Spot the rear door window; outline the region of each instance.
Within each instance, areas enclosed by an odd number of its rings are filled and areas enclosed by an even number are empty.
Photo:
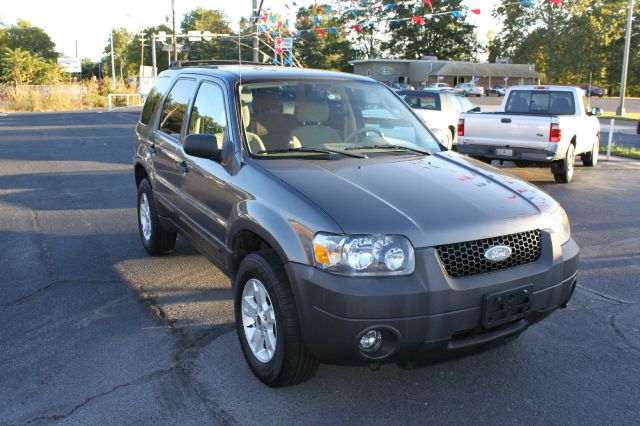
[[[178,139],[181,133],[184,120],[191,95],[195,87],[195,81],[190,79],[179,79],[171,89],[165,100],[160,120],[159,127],[160,131]]]
[[[168,88],[172,79],[168,76],[162,76],[157,78],[152,89],[146,99],[141,115],[140,121],[144,124],[149,124],[150,119],[157,107],[160,103]]]

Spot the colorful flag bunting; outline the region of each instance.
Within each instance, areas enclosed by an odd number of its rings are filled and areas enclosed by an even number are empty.
[[[461,11],[454,11],[450,12],[452,16],[456,17],[457,18],[463,18],[464,16]]]
[[[422,16],[416,16],[411,18],[412,22],[414,22],[419,25],[424,25],[424,20]]]
[[[322,36],[320,37],[326,38],[327,34],[326,33],[323,29],[319,28],[315,30],[317,31],[315,32],[317,32]]]
[[[521,4],[519,5],[527,7],[535,6],[536,4],[535,2],[531,1],[524,1],[519,3]]]
[[[359,33],[362,33],[362,30],[360,26],[356,25],[352,25],[352,27],[350,28],[352,28]]]
[[[481,13],[481,10],[479,9],[471,9],[470,11],[475,14],[478,15],[482,14]]]
[[[430,0],[424,0],[424,4],[425,3],[430,6],[430,7],[433,11],[433,8],[432,1]]]
[[[559,6],[562,4],[562,0],[549,0],[553,3]]]

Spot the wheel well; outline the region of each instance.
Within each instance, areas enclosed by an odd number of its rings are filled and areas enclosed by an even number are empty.
[[[576,145],[576,136],[573,136],[573,137],[570,142],[574,147],[575,149]]]
[[[449,129],[451,133],[452,139],[453,140],[455,140],[456,132],[456,128],[452,127],[454,126],[449,126]]]
[[[134,173],[135,171],[135,176],[136,188],[138,187],[142,179],[147,178],[149,181],[148,175],[145,169],[141,164],[137,163],[135,166]]]
[[[254,252],[265,249],[269,249],[275,251],[266,241],[257,234],[248,230],[241,230],[235,235],[232,246],[232,274],[235,276],[242,261],[246,256]]]

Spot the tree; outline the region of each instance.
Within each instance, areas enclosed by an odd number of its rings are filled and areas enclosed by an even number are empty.
[[[124,71],[127,70],[127,52],[128,44],[132,41],[133,34],[124,27],[112,29],[114,60],[117,74],[119,71],[120,80],[123,81],[130,75]],[[107,42],[103,52],[106,56],[103,56],[103,74],[111,76],[111,43],[110,36],[107,40]]]
[[[352,43],[354,52],[359,57],[370,58],[374,58],[382,54],[384,39],[380,36],[389,32],[388,11],[384,8],[371,7],[374,5],[350,0],[338,0],[338,4],[341,11],[341,20],[344,30],[348,34],[348,38]]]
[[[180,55],[181,58],[195,60],[199,59],[206,60],[214,59],[229,60],[238,59],[237,43],[226,38],[215,38],[210,41],[185,41],[183,51]],[[191,30],[196,30],[201,32],[208,31],[214,34],[233,34],[225,15],[221,11],[206,9],[202,7],[198,7],[184,15],[181,26],[182,33],[186,33]]]
[[[299,8],[296,16],[297,28],[300,32],[294,42],[294,51],[301,62],[305,67],[346,71],[350,69],[349,60],[353,59],[355,52],[346,36],[344,29],[344,23],[324,5]],[[315,20],[316,16],[321,23],[317,24]]]
[[[449,13],[437,14],[444,12],[461,10],[461,0],[441,0],[434,3],[433,11],[425,2],[413,3],[399,2],[391,9],[396,19],[389,24],[390,38],[382,44],[383,48],[402,58],[412,59],[427,55],[436,56],[440,59],[449,60],[474,60],[479,47],[475,35],[475,27],[464,19],[456,17]],[[433,16],[424,17],[434,12]]]
[[[66,75],[60,66],[56,63],[52,61],[48,61],[38,55],[34,55],[28,51],[18,48],[14,49],[4,48],[0,57],[0,82],[7,84],[20,85],[47,84],[58,84],[67,79]]]
[[[0,46],[12,49],[20,49],[28,51],[45,59],[55,61],[59,55],[55,50],[55,45],[46,32],[42,28],[34,27],[27,21],[23,20],[18,20],[16,24],[5,29],[2,34]]]

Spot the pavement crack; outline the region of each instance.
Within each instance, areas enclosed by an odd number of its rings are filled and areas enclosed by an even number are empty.
[[[118,385],[104,392],[90,396],[64,413],[40,416],[30,419],[26,422],[13,424],[10,426],[23,426],[31,424],[35,422],[59,421],[72,415],[77,411],[89,403],[97,399],[113,393],[120,389],[130,386],[143,384],[155,379],[163,375],[179,369],[178,365],[167,369],[162,369],[151,372],[139,377],[133,381]]]
[[[635,351],[640,352],[640,348],[636,347],[633,343],[616,324],[615,315],[610,315],[608,323],[613,330],[615,334],[623,340],[629,347],[631,349]]]
[[[178,348],[174,357],[178,370],[182,375],[186,382],[209,412],[211,416],[221,424],[224,425],[234,426],[239,424],[229,413],[224,410],[201,389],[194,377],[192,373],[193,362],[201,348],[209,344],[217,338],[235,330],[234,324],[227,324],[221,325],[209,330],[198,337],[192,338],[181,328],[176,325],[176,321],[170,318],[154,298],[144,287],[140,286],[139,290],[143,299],[154,312],[160,320],[166,323],[171,331],[178,339]]]
[[[576,287],[586,292],[597,296],[609,302],[620,304],[633,304],[634,302],[617,298],[613,296],[598,291],[590,288],[585,287],[579,284],[576,284]]]

